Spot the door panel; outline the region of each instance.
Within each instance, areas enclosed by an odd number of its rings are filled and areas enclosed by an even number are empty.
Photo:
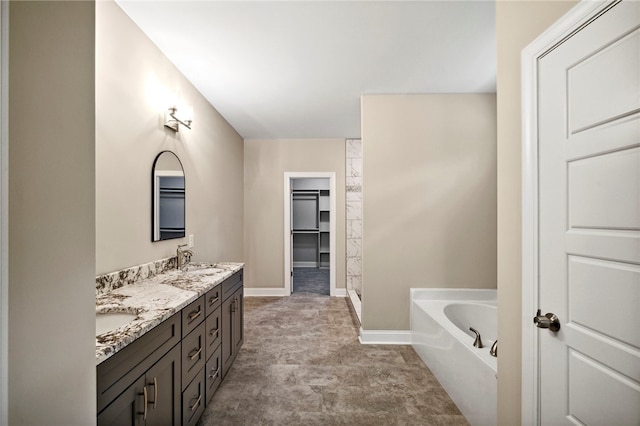
[[[640,289],[640,266],[623,263],[606,261],[576,256],[569,256],[569,287],[568,296],[569,308],[567,320],[572,323],[581,325],[623,344],[640,347],[640,333],[633,327],[621,327],[620,324],[640,324],[640,310],[637,305]]]
[[[634,71],[640,69],[640,51],[636,48],[640,42],[640,30],[635,30],[629,34],[623,35],[601,50],[596,50],[568,69],[568,92],[569,129],[572,134],[591,127],[602,124],[638,110],[638,99],[640,99],[640,81]],[[616,102],[603,102],[603,99],[616,99]]]
[[[640,322],[640,148],[640,3],[625,1],[614,6],[540,59],[538,63],[539,93],[538,153],[539,197],[539,307],[543,313],[551,312],[559,316],[561,327],[557,333],[544,328],[538,331],[540,352],[540,422],[544,425],[569,424],[640,424],[640,338],[637,327]]]
[[[146,381],[149,394],[148,398],[149,402],[147,409],[147,426],[160,425],[179,425],[181,418],[180,408],[181,392],[180,345],[177,345],[149,370],[146,375]]]
[[[569,227],[573,229],[578,228],[623,229],[640,230],[640,206],[637,202],[637,196],[640,192],[640,148],[633,148],[579,160],[568,162],[569,220]]]
[[[570,405],[573,418],[578,420],[587,425],[637,425],[638,412],[640,405],[640,393],[637,384],[610,368],[576,351],[570,350],[570,364],[569,369],[571,373],[569,385]]]

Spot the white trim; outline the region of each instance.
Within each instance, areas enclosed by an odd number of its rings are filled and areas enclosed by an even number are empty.
[[[316,263],[318,262],[293,262],[293,267],[296,268],[316,268],[318,264]]]
[[[337,288],[334,293],[333,296],[334,297],[346,297],[348,296],[347,291],[347,289],[343,288]]]
[[[291,295],[286,292],[284,288],[252,288],[244,287],[243,293],[245,297],[283,297]],[[347,293],[346,289],[336,289],[334,297],[347,297]]]
[[[244,297],[280,297],[289,296],[289,295],[284,288],[252,288],[244,287],[243,292]]]
[[[8,106],[8,77],[9,65],[8,61],[9,19],[9,2],[1,0],[0,5],[0,142],[0,268],[0,425],[8,425],[8,305],[8,177],[8,117],[9,113]]]
[[[397,330],[365,330],[360,327],[360,333],[359,340],[361,344],[376,344],[399,345],[410,345],[412,342],[412,336],[411,331]]]
[[[522,138],[523,142],[522,153],[522,306],[522,347],[521,424],[526,425],[540,425],[539,398],[539,384],[538,333],[531,320],[538,308],[538,151],[538,107],[537,102],[538,84],[537,65],[539,58],[551,50],[559,42],[578,29],[612,3],[608,1],[599,1],[583,0],[555,23],[522,51]]]
[[[349,298],[350,304],[357,318],[358,318],[359,324],[362,324],[362,306],[361,301],[355,290],[351,289],[348,289],[347,292]]]
[[[291,179],[300,178],[328,178],[330,182],[330,212],[329,216],[330,224],[329,234],[330,244],[330,296],[334,297],[337,296],[336,281],[336,172],[284,172],[284,289],[287,296],[291,294],[291,214]]]

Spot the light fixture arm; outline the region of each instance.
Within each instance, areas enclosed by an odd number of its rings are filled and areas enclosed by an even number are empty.
[[[170,107],[167,112],[166,120],[165,122],[165,126],[178,133],[180,124],[184,126],[189,129],[191,129],[192,120],[183,120],[179,119],[176,115],[177,111],[177,107]]]

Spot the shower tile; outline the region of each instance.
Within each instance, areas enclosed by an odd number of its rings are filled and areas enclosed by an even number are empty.
[[[346,234],[346,238],[351,239],[360,239],[362,236],[362,220],[358,219],[352,220],[347,220]]]
[[[347,275],[350,276],[360,276],[362,273],[361,262],[361,258],[359,257],[347,257],[346,265]]]
[[[362,177],[360,176],[351,176],[350,172],[348,171],[347,171],[345,179],[345,183],[346,187],[351,187],[353,186],[360,187],[360,191],[362,191]]]
[[[346,200],[349,201],[362,201],[362,196],[361,189],[360,185],[349,185],[351,186],[347,186],[346,195]]]
[[[357,139],[346,140],[346,158],[362,158],[362,144],[361,140]]]
[[[346,244],[346,252],[347,258],[354,257],[360,257],[361,255],[361,249],[362,243],[360,239],[347,239]]]
[[[362,277],[359,275],[350,275],[352,276],[347,276],[347,288],[353,289],[357,292],[361,293],[362,291]]]
[[[362,220],[362,203],[358,201],[350,201],[350,200],[346,202],[346,217],[352,220]]]
[[[362,175],[362,165],[363,163],[361,158],[349,158],[351,159],[347,159],[347,173],[349,176],[356,177],[361,177]]]

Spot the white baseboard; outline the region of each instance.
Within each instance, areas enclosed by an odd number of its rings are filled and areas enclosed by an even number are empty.
[[[365,330],[360,327],[360,334],[359,339],[361,344],[382,344],[405,345],[410,345],[412,342],[411,331],[395,330]]]
[[[280,297],[289,296],[289,295],[284,288],[252,288],[244,287],[244,297]],[[342,288],[335,290],[333,297],[347,297],[347,290]]]
[[[244,287],[244,297],[281,297],[288,296],[288,292],[283,288],[252,288]]]
[[[333,297],[347,297],[347,290],[343,288],[336,288],[334,292]]]

